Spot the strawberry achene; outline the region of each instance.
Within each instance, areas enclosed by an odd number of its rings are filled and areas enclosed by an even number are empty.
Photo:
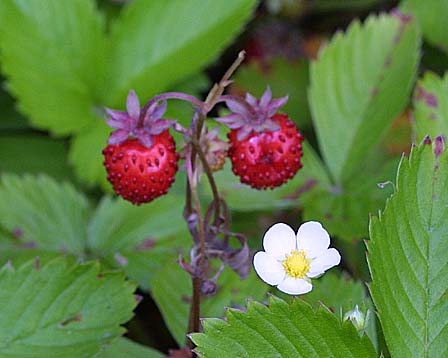
[[[230,145],[229,154],[232,164],[232,169],[235,174],[240,177],[241,182],[249,185],[254,188],[259,189],[275,188],[283,184],[293,177],[302,166],[301,158],[303,155],[302,143],[303,137],[294,123],[284,114],[275,114],[271,119],[280,126],[280,129],[273,131],[253,132],[242,140],[238,140],[238,132],[242,129],[234,129],[228,134]]]
[[[151,147],[144,146],[137,138],[130,138],[118,144],[109,144],[103,151],[105,158],[104,164],[108,173],[108,178],[117,194],[137,205],[149,202],[162,195],[166,194],[174,181],[178,166],[179,155],[175,151],[175,143],[174,139],[167,129],[163,132],[153,136]]]

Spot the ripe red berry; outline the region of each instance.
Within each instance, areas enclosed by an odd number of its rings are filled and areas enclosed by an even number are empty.
[[[127,111],[120,111],[105,108],[108,118],[107,122],[111,127],[116,129],[109,138],[108,145],[103,151],[105,158],[104,164],[108,173],[108,178],[117,194],[137,205],[151,201],[160,196],[166,194],[175,179],[175,175],[178,169],[179,156],[176,152],[175,140],[167,129],[174,125],[175,121],[162,118],[167,108],[166,102],[150,101],[142,110],[138,97],[132,89],[127,98]]]
[[[103,151],[105,158],[104,164],[108,173],[108,178],[117,194],[137,205],[151,201],[160,196],[166,194],[174,181],[178,166],[179,155],[175,151],[175,141],[167,129],[161,133],[152,137],[152,144],[149,148],[136,139],[129,139],[117,144],[109,144]]]
[[[259,189],[274,188],[283,184],[293,177],[302,166],[301,159],[303,152],[302,145],[303,137],[294,123],[285,114],[276,114],[270,118],[281,128],[272,131],[254,132],[243,139],[238,139],[238,134],[242,129],[232,129],[228,136],[230,141],[229,156],[232,163],[232,169],[235,174],[240,177],[241,182],[249,185],[254,188]]]

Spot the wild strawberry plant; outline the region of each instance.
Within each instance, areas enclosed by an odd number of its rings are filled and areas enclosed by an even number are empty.
[[[0,5],[0,63],[5,85],[0,94],[0,261],[0,356],[10,357],[260,357],[445,357],[448,350],[447,210],[448,160],[445,144],[448,129],[447,42],[444,33],[448,7],[446,0],[414,1],[307,2],[238,0],[109,1],[77,0],[1,0]]]

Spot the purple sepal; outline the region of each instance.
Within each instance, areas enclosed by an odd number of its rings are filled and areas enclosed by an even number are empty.
[[[129,95],[128,93],[126,108],[127,106],[127,111],[130,117],[133,118],[138,118],[140,115],[140,102],[138,97],[135,91],[134,90],[130,90]]]
[[[157,105],[153,113],[153,117],[158,118],[162,118],[165,114],[167,110],[167,103],[166,101],[162,101],[160,105]]]
[[[118,144],[124,141],[128,138],[129,132],[125,130],[121,129],[118,129],[111,134],[108,140],[108,143],[113,145]]]
[[[287,96],[277,99],[271,101],[268,111],[268,116],[271,117],[276,113],[277,113],[280,108],[284,106],[288,102],[289,98],[289,96]]]
[[[170,128],[171,127],[173,127],[176,122],[175,120],[163,119],[159,119],[150,127],[150,131],[149,131],[152,135],[156,135],[161,133]]]
[[[237,136],[238,141],[242,141],[243,140],[248,136],[250,135],[253,130],[254,132],[253,128],[246,126],[244,126],[238,131]]]
[[[226,116],[215,119],[219,122],[225,124],[232,129],[240,129],[237,136],[238,140],[243,140],[253,132],[258,133],[266,131],[275,131],[280,129],[280,126],[271,119],[287,102],[290,97],[286,96],[281,98],[273,99],[269,85],[262,96],[259,100],[248,92],[244,98],[233,96],[224,96],[223,99],[232,113]]]
[[[246,93],[246,94],[245,98],[247,103],[250,103],[248,104],[254,107],[256,106],[258,102],[257,98],[249,93]]]
[[[251,115],[248,104],[247,106],[244,101],[239,101],[231,99],[229,99],[225,101],[227,106],[232,112],[245,116],[249,116]]]
[[[242,241],[243,247],[239,250],[234,252],[227,257],[225,261],[233,270],[239,274],[242,279],[247,278],[250,272],[250,264],[248,260],[249,256],[249,248],[246,241]]]
[[[272,92],[269,85],[263,95],[262,96],[259,101],[259,107],[262,108],[266,108],[268,107],[272,100]]]
[[[126,129],[129,125],[125,122],[127,121],[119,121],[115,119],[109,118],[111,119],[106,120],[106,122],[111,128],[122,129]]]
[[[264,125],[264,130],[269,131],[276,131],[280,129],[281,128],[279,124],[274,121],[269,119],[269,120],[266,121]]]
[[[134,90],[131,90],[128,95],[126,104],[127,112],[123,111],[114,110],[106,108],[106,112],[108,116],[107,123],[110,127],[118,129],[112,133],[109,139],[109,144],[118,144],[124,141],[130,137],[136,137],[144,146],[151,147],[153,143],[153,136],[161,133],[174,125],[176,121],[168,119],[161,119],[167,109],[167,101],[155,102],[147,109],[143,119],[141,117],[143,114],[140,106],[140,102]]]
[[[123,111],[115,110],[107,108],[105,108],[105,110],[110,119],[111,120],[115,121],[118,123],[122,122],[127,120],[129,116],[127,112]],[[113,127],[112,125],[109,126]]]
[[[241,127],[244,125],[240,120],[240,115],[236,114],[232,114],[223,117],[215,118],[215,120],[221,123],[226,124],[229,128],[234,129],[236,129]]]
[[[148,147],[148,148],[152,146],[153,142],[153,136],[149,134],[145,133],[146,134],[141,134],[137,136],[138,140],[145,146]]]

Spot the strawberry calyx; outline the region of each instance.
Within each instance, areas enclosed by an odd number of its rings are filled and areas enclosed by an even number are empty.
[[[135,138],[143,145],[147,147],[151,147],[154,141],[154,136],[158,135],[174,125],[176,121],[162,118],[167,109],[167,105],[166,101],[156,102],[152,103],[149,107],[144,110],[141,109],[139,99],[135,91],[131,89],[127,98],[126,111],[113,110],[106,107],[106,112],[108,116],[107,123],[109,126],[117,129],[109,136],[108,144],[119,144],[131,137]]]
[[[217,171],[223,168],[227,154],[227,151],[229,147],[229,144],[223,140],[219,138],[219,128],[215,128],[211,130],[204,126],[203,130],[203,134],[201,135],[199,143],[209,166],[212,171]],[[201,167],[201,163],[199,161],[198,165]]]
[[[272,93],[269,85],[260,99],[258,99],[249,93],[247,93],[245,98],[227,95],[220,98],[224,101],[232,113],[224,117],[216,118],[218,122],[225,124],[232,129],[238,129],[238,140],[243,140],[253,133],[259,133],[269,131],[276,131],[281,128],[276,121],[271,118],[278,112],[278,110],[286,104],[288,100],[288,96],[276,99],[272,99]]]

